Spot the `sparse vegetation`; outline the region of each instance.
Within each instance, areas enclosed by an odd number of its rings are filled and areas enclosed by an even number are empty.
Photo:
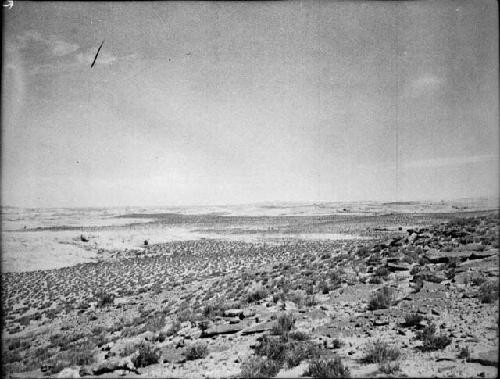
[[[350,373],[348,367],[343,365],[340,357],[337,356],[333,359],[328,360],[324,359],[313,359],[309,364],[308,369],[304,372],[302,376],[317,378],[343,378],[350,377]]]

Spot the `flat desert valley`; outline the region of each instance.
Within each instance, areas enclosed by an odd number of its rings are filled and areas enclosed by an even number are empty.
[[[498,282],[499,268],[498,203],[482,199],[447,202],[281,203],[212,207],[52,209],[2,208],[2,351],[4,375],[15,377],[206,377],[498,377]]]

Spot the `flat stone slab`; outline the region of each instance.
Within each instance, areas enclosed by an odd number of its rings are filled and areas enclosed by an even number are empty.
[[[405,271],[410,270],[410,266],[411,267],[408,263],[388,263],[387,266],[388,269],[392,271]]]
[[[225,311],[224,312],[224,316],[229,317],[238,317],[241,315],[243,315],[243,310],[241,309],[229,309]]]
[[[491,251],[491,250],[489,251],[484,251],[480,252],[476,251],[472,252],[472,253],[469,257],[469,259],[482,259],[487,258],[496,254],[498,253],[495,251]]]
[[[446,263],[453,259],[457,258],[461,260],[465,260],[465,259],[469,258],[472,252],[468,251],[469,252],[446,252],[432,251],[434,252],[429,252],[425,254],[425,257],[432,263]]]
[[[246,325],[242,323],[238,323],[236,324],[231,324],[215,325],[211,327],[204,331],[204,333],[200,336],[203,338],[207,338],[223,334],[233,334],[237,333],[245,328]]]
[[[498,350],[491,350],[484,352],[472,353],[469,362],[474,363],[478,363],[485,366],[494,366],[498,367]]]
[[[253,325],[244,329],[243,329],[241,334],[244,335],[252,334],[264,332],[270,330],[276,325],[276,321],[267,321],[269,322],[265,322]]]

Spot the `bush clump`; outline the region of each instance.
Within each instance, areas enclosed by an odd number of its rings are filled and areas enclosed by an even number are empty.
[[[368,308],[369,310],[384,309],[388,309],[392,305],[394,296],[391,288],[387,287],[383,287],[381,291],[378,292],[371,297],[369,301]]]
[[[386,342],[376,340],[375,342],[371,343],[368,347],[366,354],[363,358],[364,363],[376,363],[381,364],[392,361],[396,360],[400,357],[401,353],[397,348],[392,346]]]
[[[113,304],[114,302],[115,296],[112,294],[102,291],[97,293],[96,294],[95,296],[97,300],[97,306],[101,308],[106,307]]]
[[[145,367],[152,364],[158,363],[160,357],[160,353],[158,349],[154,347],[151,343],[143,342],[137,346],[138,350],[138,353],[132,360],[133,365],[138,368],[141,367]]]
[[[249,303],[253,303],[266,298],[268,295],[267,291],[264,289],[256,289],[256,290],[249,293],[246,300]]]
[[[348,367],[343,365],[340,357],[336,356],[333,360],[317,359],[313,359],[310,363],[308,369],[304,372],[302,376],[312,377],[317,378],[334,378],[349,377],[350,373]]]
[[[493,303],[497,298],[498,300],[498,282],[494,282],[490,281],[482,284],[480,288],[479,287],[478,297],[482,304],[483,303]]]
[[[299,341],[306,341],[310,339],[310,336],[306,333],[299,331],[293,331],[288,334],[288,336],[290,340]]]
[[[459,353],[458,358],[463,359],[465,359],[466,362],[469,362],[471,358],[471,350],[466,346],[461,349]]]
[[[187,360],[192,360],[201,359],[205,358],[208,354],[208,348],[205,344],[199,343],[195,343],[188,348],[185,354]]]
[[[436,335],[435,333],[436,329],[434,324],[430,324],[424,328],[421,332],[418,332],[416,338],[423,342],[421,349],[424,351],[434,351],[442,349],[449,345],[453,341],[448,336],[444,335]]]
[[[285,355],[287,348],[287,343],[281,339],[275,338],[270,338],[266,335],[264,335],[261,340],[260,344],[255,347],[255,353],[260,356],[266,356],[270,359],[272,359],[282,363],[285,359]]]
[[[379,266],[375,271],[373,274],[374,276],[378,277],[387,278],[390,273],[390,272],[387,267],[383,266]]]
[[[290,314],[282,314],[278,317],[277,324],[273,327],[272,332],[272,334],[277,335],[279,335],[285,338],[287,338],[289,333],[293,327],[295,322],[294,317]]]
[[[259,357],[253,357],[243,362],[241,366],[241,371],[240,378],[264,378],[273,377],[277,375],[281,368],[281,364],[278,362],[271,359],[267,359],[263,357],[257,356]]]
[[[414,327],[419,326],[422,320],[423,320],[423,316],[417,313],[412,313],[414,314],[409,314],[405,315],[405,320],[404,325],[408,327]]]

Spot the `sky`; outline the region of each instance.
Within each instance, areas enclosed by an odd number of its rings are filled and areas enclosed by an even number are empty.
[[[226,204],[278,201],[436,200],[499,195],[498,48],[498,4],[492,0],[468,1],[348,2],[320,1],[260,2],[15,2],[11,10],[4,8],[2,98],[2,205],[31,207]],[[89,67],[100,44],[105,41],[93,68]]]

